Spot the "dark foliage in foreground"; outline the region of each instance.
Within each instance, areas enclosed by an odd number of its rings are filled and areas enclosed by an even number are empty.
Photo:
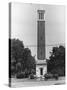
[[[53,47],[50,58],[51,59],[47,61],[47,68],[48,72],[50,72],[54,74],[56,73],[60,76],[65,76],[65,47],[64,46],[61,46],[57,47]]]
[[[25,73],[26,78],[30,73],[34,72],[35,74],[35,59],[31,54],[31,52],[29,48],[24,48],[24,46],[23,42],[18,39],[10,39],[11,45],[11,49],[10,47],[11,51],[11,75],[14,76],[18,76],[23,77]]]

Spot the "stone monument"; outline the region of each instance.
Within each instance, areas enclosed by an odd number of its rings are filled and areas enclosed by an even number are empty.
[[[37,54],[36,67],[36,76],[39,77],[43,77],[44,75],[47,71],[47,66],[45,52],[46,54],[45,49],[45,17],[44,19],[45,15],[45,10],[37,10],[38,17],[37,24]]]

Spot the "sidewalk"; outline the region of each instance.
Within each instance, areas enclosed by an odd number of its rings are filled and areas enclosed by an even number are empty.
[[[50,79],[46,81],[42,80],[37,80],[33,79],[29,80],[31,79],[17,79],[19,80],[15,79],[12,79],[12,81],[11,86],[14,87],[28,87],[35,86],[39,86],[52,85],[58,85],[65,84],[65,77],[60,77],[59,80],[52,79],[54,80]]]

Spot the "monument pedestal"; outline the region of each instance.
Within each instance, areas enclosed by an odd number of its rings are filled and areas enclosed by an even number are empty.
[[[44,78],[44,74],[48,73],[47,72],[47,65],[46,60],[37,60],[36,63],[36,76],[40,78]]]

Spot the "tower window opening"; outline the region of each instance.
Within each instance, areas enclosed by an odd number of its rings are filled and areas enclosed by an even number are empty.
[[[39,19],[44,19],[44,14],[43,13],[39,13]]]

